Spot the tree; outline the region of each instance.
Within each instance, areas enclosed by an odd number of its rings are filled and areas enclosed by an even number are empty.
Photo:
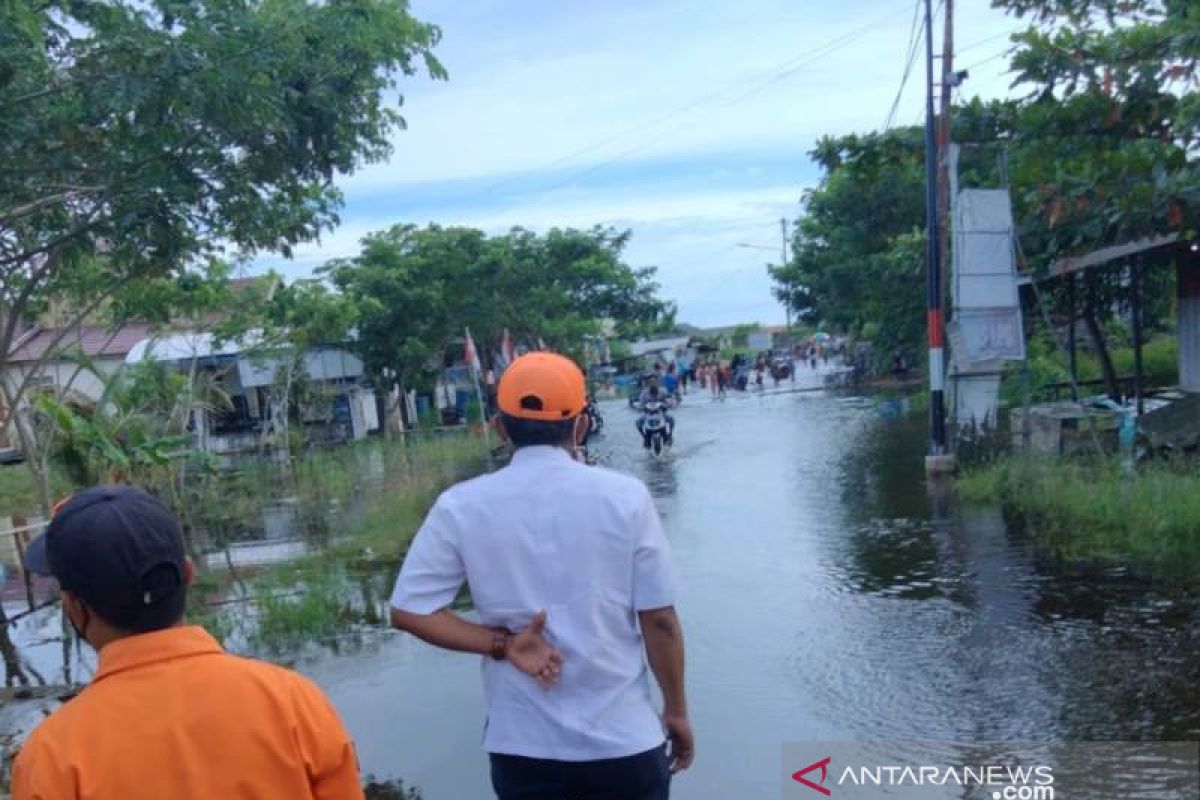
[[[323,345],[347,346],[347,340],[357,319],[357,310],[350,298],[334,292],[321,280],[300,280],[288,285],[281,285],[259,311],[251,345],[246,354],[270,365],[275,370],[270,399],[273,409],[262,444],[273,438],[277,447],[289,447],[290,423],[304,405],[330,399],[313,395],[306,368],[307,355],[316,347]]]
[[[333,177],[389,155],[389,134],[404,122],[388,98],[399,74],[413,75],[421,64],[434,78],[445,75],[432,53],[440,32],[410,16],[405,0],[192,0],[48,0],[38,3],[7,2],[0,5],[0,209],[0,375],[20,325],[53,299],[68,303],[76,321],[85,318],[132,282],[181,273],[229,249],[245,257],[261,251],[283,252],[335,225],[340,199]]]
[[[659,299],[654,267],[635,269],[622,262],[622,253],[630,238],[630,232],[601,226],[586,230],[555,228],[543,235],[519,228],[491,241],[500,267],[492,297],[505,297],[504,303],[492,306],[503,311],[484,333],[488,342],[497,343],[502,329],[507,326],[517,338],[532,342],[542,339],[554,349],[579,355],[582,338],[599,334],[602,319],[613,320],[619,330],[641,325],[661,328],[673,313],[673,307]]]
[[[629,234],[602,227],[586,231],[558,228],[543,235],[517,228],[503,235],[489,237],[475,228],[398,225],[366,237],[358,257],[333,261],[321,268],[358,309],[357,338],[354,345],[378,386],[406,388],[429,386],[450,344],[469,326],[484,358],[498,349],[503,330],[508,329],[516,340],[532,343],[542,340],[555,349],[571,352],[581,349],[583,337],[597,334],[603,318],[626,322],[656,318],[666,307],[657,299],[652,270],[633,270],[620,260]]]
[[[385,231],[374,233],[363,239],[361,254],[354,258],[331,261],[320,269],[353,303],[359,316],[355,348],[378,387],[398,387],[402,392],[413,385],[424,384],[450,337],[456,335],[456,326],[467,324],[468,320],[456,318],[451,306],[464,301],[463,291],[482,291],[482,286],[471,287],[472,277],[478,273],[486,240],[481,231],[463,228],[418,227],[398,224]]]
[[[634,340],[645,340],[676,335],[680,335],[682,329],[677,318],[678,311],[676,303],[670,301],[663,303],[661,312],[651,317],[635,320],[625,320],[616,325],[616,333],[623,338]]]
[[[925,223],[922,131],[917,128],[903,128],[877,134],[822,138],[810,155],[825,171],[819,185],[805,193],[803,215],[797,223],[790,262],[771,269],[777,296],[805,321],[858,331],[870,323],[881,346],[876,353],[886,359],[895,350],[912,353],[919,347],[925,315],[900,313],[924,296],[923,255],[912,247],[912,239]]]
[[[1192,237],[1200,226],[1200,161],[1195,157],[1200,140],[1200,98],[1196,91],[1200,73],[1200,6],[1188,0],[994,0],[994,5],[1031,21],[1028,29],[1015,37],[1017,47],[1012,61],[1017,85],[1029,87],[1014,132],[1014,184],[1025,212],[1021,224],[1034,267],[1041,267],[1062,256],[1170,232]]]
[[[68,308],[64,314],[74,320],[54,333],[55,340],[38,363],[0,374],[0,396],[8,408],[17,409],[8,420],[20,439],[25,463],[39,488],[43,508],[48,509],[52,500],[50,492],[50,462],[63,431],[59,424],[67,419],[60,414],[47,413],[49,408],[60,407],[91,415],[97,408],[81,409],[75,386],[85,374],[108,386],[110,376],[77,347],[83,320]],[[115,339],[122,325],[135,319],[163,328],[182,320],[194,327],[208,327],[214,314],[221,313],[224,319],[218,326],[232,333],[250,309],[258,309],[249,296],[241,297],[230,290],[230,268],[226,263],[215,260],[179,275],[132,279],[98,311],[93,312],[93,321],[101,320],[110,326],[109,342]],[[75,276],[82,284],[94,279],[103,272],[92,259],[80,264]],[[40,385],[42,366],[52,360],[63,366],[48,386]],[[202,383],[194,368],[187,377],[189,388]],[[97,402],[103,406],[110,393],[107,389]],[[172,409],[164,406],[160,411],[166,416]]]
[[[1039,272],[1060,258],[1170,233],[1184,240],[1195,237],[1200,226],[1200,100],[1195,92],[1200,75],[1200,6],[1185,0],[996,0],[993,4],[1030,21],[1029,27],[1017,37],[1012,63],[1017,85],[1029,90],[1019,103],[1009,142],[1013,191],[1027,269]],[[1066,281],[1047,286],[1051,309],[1078,319],[1080,311],[1098,345],[1103,314],[1116,307],[1130,308],[1130,282],[1121,263],[1116,268],[1088,270],[1079,298]],[[1142,272],[1143,323],[1152,327],[1169,314],[1172,277],[1166,269]],[[1110,394],[1119,395],[1114,371],[1106,368]],[[1149,257],[1170,262],[1173,254],[1160,252]]]

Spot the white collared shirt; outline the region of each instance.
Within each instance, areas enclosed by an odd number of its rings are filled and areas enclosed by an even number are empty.
[[[637,611],[669,607],[675,603],[675,580],[668,545],[650,494],[642,481],[616,472],[580,464],[558,447],[527,447],[517,451],[509,467],[455,486],[441,495],[427,517],[405,559],[391,599],[393,608],[426,615],[449,606],[466,580],[482,624],[520,630],[542,609],[548,611],[547,638],[564,654],[561,680],[548,691],[505,661],[483,660],[483,679],[488,715],[484,743],[487,752],[566,761],[585,761],[629,756],[657,747],[665,740],[662,725],[653,705]]]

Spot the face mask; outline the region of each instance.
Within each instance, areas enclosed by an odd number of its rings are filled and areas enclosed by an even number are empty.
[[[89,609],[81,603],[78,607],[84,618],[81,626],[77,625],[69,612],[65,615],[69,624],[80,641],[87,642],[86,632],[90,624],[91,618]]]

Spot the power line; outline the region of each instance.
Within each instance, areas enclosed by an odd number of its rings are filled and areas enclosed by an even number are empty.
[[[1016,28],[975,41],[963,47],[957,49],[957,53],[960,54],[972,50],[1001,38],[1005,38],[1021,32],[1024,28]]]
[[[586,146],[553,160],[535,171],[544,171],[606,146],[641,131],[652,129],[703,106],[733,94],[724,104],[729,105],[739,102],[789,77],[815,61],[839,49],[873,29],[888,23],[905,10],[888,14],[821,45],[791,58],[771,69],[773,73],[761,83],[740,94],[734,94],[749,79],[744,79],[671,110],[647,122],[632,126],[600,141]],[[556,190],[638,153],[658,143],[674,132],[669,130],[567,178],[540,190],[544,193]],[[489,195],[513,183],[516,178],[506,178],[482,190],[482,194]]]
[[[1011,50],[1007,48],[981,60],[975,62],[965,67],[964,70],[969,71],[998,59],[1006,56],[1010,54]]]
[[[858,38],[866,31],[883,23],[887,19],[865,26],[809,52],[802,62],[780,71],[775,75],[762,83],[725,101],[724,106],[733,105],[795,74],[808,65],[838,50]],[[543,194],[563,188],[641,152],[674,135],[674,130],[667,130],[660,134],[582,171],[574,174],[541,190]],[[719,97],[729,92],[725,91],[709,97]],[[690,105],[689,108],[700,105],[704,100]]]
[[[921,0],[917,0],[914,4],[913,16],[911,24],[907,58],[900,85],[884,123],[883,130],[885,131],[891,128],[905,89],[913,68],[918,50],[924,35],[918,25]]]

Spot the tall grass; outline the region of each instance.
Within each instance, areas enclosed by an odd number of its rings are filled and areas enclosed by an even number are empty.
[[[1034,539],[1053,552],[1068,560],[1097,561],[1193,570],[1200,561],[1200,474],[1194,465],[1150,464],[1128,473],[1114,458],[1079,461],[1042,459],[1011,456],[965,473],[957,482],[958,494],[968,502],[1001,502],[1024,518]]]
[[[327,499],[358,493],[364,513],[328,543],[295,560],[257,569],[243,581],[251,614],[240,606],[207,607],[199,597],[191,616],[222,638],[240,633],[251,649],[277,654],[304,640],[324,639],[364,623],[373,624],[382,619],[387,588],[403,555],[437,495],[453,482],[485,470],[489,457],[483,439],[468,435],[440,435],[408,442],[382,445],[373,450],[322,453],[294,471],[294,491],[320,494]]]
[[[23,464],[0,465],[0,516],[24,516],[36,511],[40,503],[39,491],[28,466]],[[55,498],[69,492],[69,483],[59,470],[52,470],[50,476],[51,490]]]
[[[1030,339],[1028,363],[1030,388],[1034,402],[1069,395],[1069,390],[1047,391],[1040,388],[1050,384],[1063,384],[1070,380],[1069,357],[1044,335]],[[1173,335],[1148,341],[1143,347],[1144,386],[1151,387],[1171,386],[1178,383],[1177,340]],[[1077,380],[1082,381],[1094,381],[1104,377],[1097,354],[1081,345],[1077,353]],[[1006,375],[1001,388],[1002,399],[1010,406],[1023,402],[1024,387],[1021,369],[1014,369]],[[1116,373],[1120,376],[1134,375],[1134,349],[1130,346],[1119,346],[1111,349],[1110,353]],[[1104,388],[1092,385],[1084,388],[1084,394],[1096,394],[1102,392]]]

